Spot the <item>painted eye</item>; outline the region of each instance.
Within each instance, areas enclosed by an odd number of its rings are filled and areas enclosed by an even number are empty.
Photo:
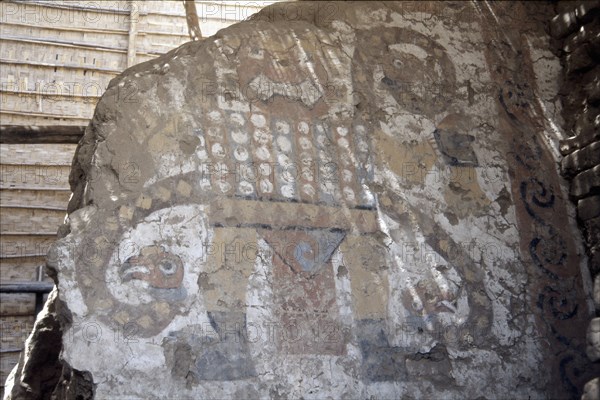
[[[172,260],[166,259],[168,260],[164,260],[159,263],[159,268],[162,273],[166,275],[173,275],[177,270],[177,266]]]

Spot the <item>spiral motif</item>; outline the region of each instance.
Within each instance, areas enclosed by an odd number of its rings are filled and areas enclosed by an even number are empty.
[[[537,305],[543,312],[544,315],[552,316],[552,320],[557,320],[562,321],[570,319],[576,316],[578,312],[578,304],[574,304],[569,297],[554,287],[546,286],[539,295]],[[556,333],[556,329],[552,326],[553,333]]]
[[[550,266],[558,267],[563,266],[567,256],[566,244],[562,238],[559,235],[555,234],[542,237],[534,237],[531,241],[529,247],[529,253],[535,265],[537,266],[553,279],[559,279],[556,273],[548,268]]]
[[[536,178],[532,177],[527,181],[522,181],[520,187],[520,194],[529,215],[542,225],[546,225],[545,221],[534,211],[532,204],[540,208],[549,208],[553,207],[555,201],[555,197],[552,189],[545,186],[543,182],[540,181]]]
[[[585,369],[585,365],[588,363],[585,357],[578,353],[571,353],[566,355],[560,360],[559,367],[560,376],[564,387],[572,394],[573,398],[578,398],[582,395],[578,388],[582,386],[588,376],[591,378],[591,374]]]

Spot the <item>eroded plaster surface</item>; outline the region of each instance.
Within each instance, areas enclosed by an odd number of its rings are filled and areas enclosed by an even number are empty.
[[[63,326],[61,361],[75,371],[89,371],[97,398],[402,398],[540,398],[577,395],[593,372],[585,358],[585,331],[590,311],[577,229],[569,218],[568,205],[556,168],[559,103],[554,99],[559,63],[546,49],[547,39],[540,23],[519,3],[431,3],[426,7],[406,2],[281,4],[264,10],[253,20],[234,25],[201,42],[183,46],[151,62],[138,65],[112,81],[77,152],[72,179],[74,195],[64,236],[50,253],[49,266],[57,272],[58,296],[70,318]]]

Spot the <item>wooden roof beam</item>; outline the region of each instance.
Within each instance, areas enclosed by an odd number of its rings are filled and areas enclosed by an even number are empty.
[[[44,143],[65,144],[77,144],[84,134],[85,126],[71,126],[67,125],[57,126],[34,126],[4,125],[0,127],[0,144],[40,144]]]

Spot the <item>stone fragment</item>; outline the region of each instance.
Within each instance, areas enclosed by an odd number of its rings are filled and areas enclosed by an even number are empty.
[[[592,190],[596,190],[600,189],[600,165],[596,165],[596,166],[579,174],[573,178],[572,183],[571,181],[570,195],[572,198],[577,200],[586,196],[592,193]]]
[[[580,24],[586,24],[592,21],[600,12],[600,1],[596,0],[590,1],[584,1],[580,2],[575,9],[575,14],[577,19]]]
[[[562,155],[566,155],[576,150],[584,147],[596,141],[600,140],[600,119],[597,118],[592,122],[584,124],[583,123],[580,131],[576,132],[576,136],[566,139],[560,142],[560,151]]]
[[[591,246],[595,246],[600,244],[600,217],[596,217],[591,219],[586,220],[583,224],[585,233],[585,238],[587,243]]]
[[[569,178],[582,171],[592,168],[600,163],[600,141],[593,143],[566,156],[561,162],[562,174]]]
[[[579,218],[584,221],[600,216],[600,194],[595,196],[589,197],[579,200],[577,204],[577,213]]]
[[[575,11],[568,11],[555,16],[551,21],[550,26],[550,30],[551,34],[554,38],[559,39],[564,37],[573,32],[577,29],[577,23]]]
[[[575,112],[579,113],[582,111],[581,108],[583,102],[585,102],[583,113],[588,116],[588,120],[593,121],[595,116],[600,113],[599,107],[600,103],[599,94],[597,93],[600,82],[600,62],[595,67],[588,71],[578,78],[574,79],[570,82],[569,86],[575,89],[583,88],[583,90],[577,90],[578,95],[582,98],[578,103],[580,108]],[[572,106],[577,106],[576,101]]]
[[[595,24],[590,24],[581,27],[577,32],[567,38],[563,46],[563,50],[567,53],[570,53],[574,51],[578,48],[588,43],[592,42],[594,37],[600,32],[600,28]]]
[[[567,55],[565,64],[566,70],[567,75],[570,75],[581,72],[590,68],[596,65],[591,55],[591,49],[587,43],[584,43],[574,49],[571,53]]]
[[[586,383],[583,389],[583,393],[581,399],[582,400],[600,400],[600,376]]]
[[[588,105],[579,111],[575,121],[575,125],[574,130],[577,135],[581,135],[590,130],[597,130],[600,126],[600,109],[592,106]]]
[[[600,317],[596,317],[591,320],[587,332],[587,345],[586,352],[589,359],[594,362],[600,360]]]

